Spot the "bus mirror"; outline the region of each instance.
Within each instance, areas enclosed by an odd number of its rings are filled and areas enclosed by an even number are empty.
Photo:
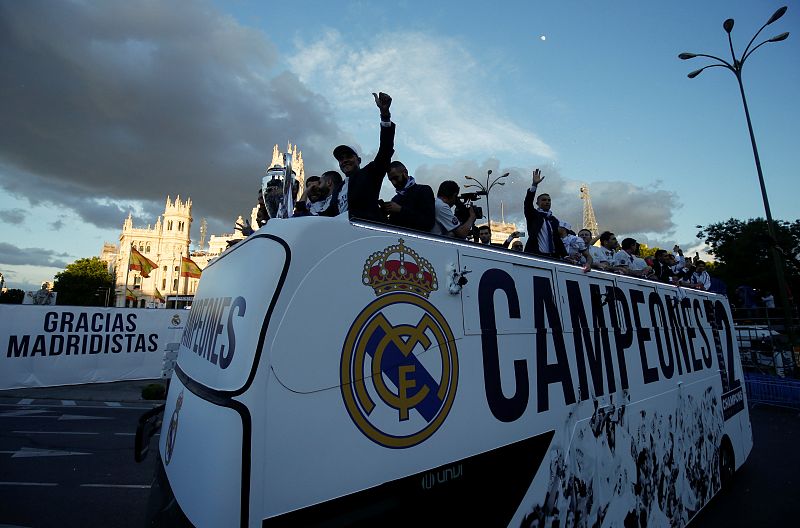
[[[162,404],[146,412],[140,416],[138,423],[135,437],[134,454],[135,461],[139,463],[145,460],[149,451],[150,439],[159,431],[161,427],[165,404]]]

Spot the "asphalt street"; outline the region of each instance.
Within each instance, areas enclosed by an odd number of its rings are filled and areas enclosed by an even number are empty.
[[[89,400],[67,399],[70,393],[67,388],[52,389],[46,398],[37,397],[42,391],[0,393],[0,527],[80,527],[93,526],[140,527],[144,525],[145,508],[154,471],[157,436],[152,439],[150,456],[142,465],[133,461],[133,443],[138,416],[160,402],[137,400],[136,391],[129,387],[108,385],[100,388],[86,387],[75,393]],[[793,526],[800,513],[800,501],[796,500],[800,471],[797,447],[800,443],[800,416],[796,410],[759,406],[750,410],[755,445],[747,462],[737,473],[730,489],[716,496],[691,523],[691,527],[720,526]]]
[[[695,518],[690,524],[692,528],[709,526],[744,527],[796,526],[800,517],[800,503],[797,499],[798,484],[800,484],[800,457],[797,452],[800,441],[800,415],[797,410],[765,406],[757,406],[750,409],[754,446],[744,466],[735,474],[731,488],[717,495]]]
[[[150,403],[125,403],[110,401],[40,400],[25,398],[10,402],[4,398],[0,404],[0,525],[34,527],[143,526],[145,507],[155,466],[155,457],[151,456],[142,464],[135,463],[132,454],[137,418],[154,404]]]

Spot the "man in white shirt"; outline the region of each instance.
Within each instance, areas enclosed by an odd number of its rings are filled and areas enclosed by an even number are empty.
[[[567,253],[565,260],[575,264],[582,264],[584,272],[589,272],[592,264],[592,257],[589,252],[583,239],[573,233],[571,224],[565,221],[560,221],[558,231]]]
[[[463,239],[468,236],[476,220],[476,215],[472,206],[468,207],[468,218],[462,223],[455,215],[452,208],[458,201],[458,196],[460,188],[456,182],[451,180],[446,180],[440,184],[435,202],[435,223],[431,233]]]
[[[696,288],[707,291],[711,288],[711,281],[710,276],[706,270],[705,262],[701,261],[697,261],[695,270],[691,277],[691,285]]]
[[[614,258],[614,251],[618,245],[617,239],[614,233],[607,231],[601,234],[599,239],[601,246],[589,246],[589,253],[593,260],[592,264],[595,268],[607,271],[617,271],[614,266],[613,262]]]
[[[619,269],[625,274],[633,276],[646,277],[653,273],[652,269],[644,261],[637,256],[638,250],[638,244],[636,240],[632,238],[627,238],[622,241],[620,250],[615,254],[612,262],[615,268]]]

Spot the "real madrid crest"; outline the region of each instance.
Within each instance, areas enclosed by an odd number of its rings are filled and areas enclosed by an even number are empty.
[[[341,390],[345,405],[356,426],[371,440],[386,447],[405,448],[419,444],[431,436],[444,422],[454,401],[458,377],[458,361],[455,340],[446,319],[428,300],[430,293],[438,289],[436,274],[430,263],[401,241],[373,254],[365,262],[362,277],[363,284],[373,288],[377,298],[364,308],[351,326],[343,345],[341,363]]]
[[[170,424],[168,429],[165,448],[165,462],[168,466],[170,463],[175,445],[176,438],[178,430],[178,420],[184,397],[183,389],[178,396],[175,407],[170,420]]]

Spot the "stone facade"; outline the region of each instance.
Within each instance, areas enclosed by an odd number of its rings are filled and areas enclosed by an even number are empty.
[[[181,257],[189,255],[192,202],[190,198],[183,202],[179,195],[173,202],[168,195],[166,202],[164,214],[158,218],[154,226],[149,224],[146,228],[134,227],[131,215],[124,221],[116,256],[115,271],[116,292],[114,306],[134,305],[141,307],[158,305],[156,288],[165,298],[169,295],[192,295],[196,289],[199,279],[179,277]],[[132,246],[158,266],[153,270],[146,279],[137,271],[127,271]],[[136,301],[126,300],[125,291],[126,285],[136,296]],[[104,245],[104,256],[108,250]]]
[[[235,224],[243,224],[243,219],[240,215],[234,224],[232,233],[210,236],[207,250],[190,251],[191,242],[190,233],[192,221],[192,202],[189,197],[183,202],[179,195],[173,202],[168,195],[163,215],[158,217],[155,224],[142,228],[134,227],[131,214],[124,220],[118,246],[105,242],[100,257],[109,266],[109,270],[115,277],[116,290],[113,306],[159,307],[164,305],[156,298],[156,288],[166,300],[168,296],[193,296],[200,279],[180,277],[181,256],[188,256],[202,269],[229,247],[230,243],[246,238]],[[131,245],[141,253],[158,266],[145,278],[136,270],[128,272]],[[291,153],[293,170],[300,182],[306,181],[302,153],[296,146],[289,143],[286,152]],[[266,167],[283,167],[283,154],[276,144],[273,149],[271,164]],[[250,211],[250,224],[256,228],[257,205]],[[126,286],[135,293],[136,301],[126,300]]]

